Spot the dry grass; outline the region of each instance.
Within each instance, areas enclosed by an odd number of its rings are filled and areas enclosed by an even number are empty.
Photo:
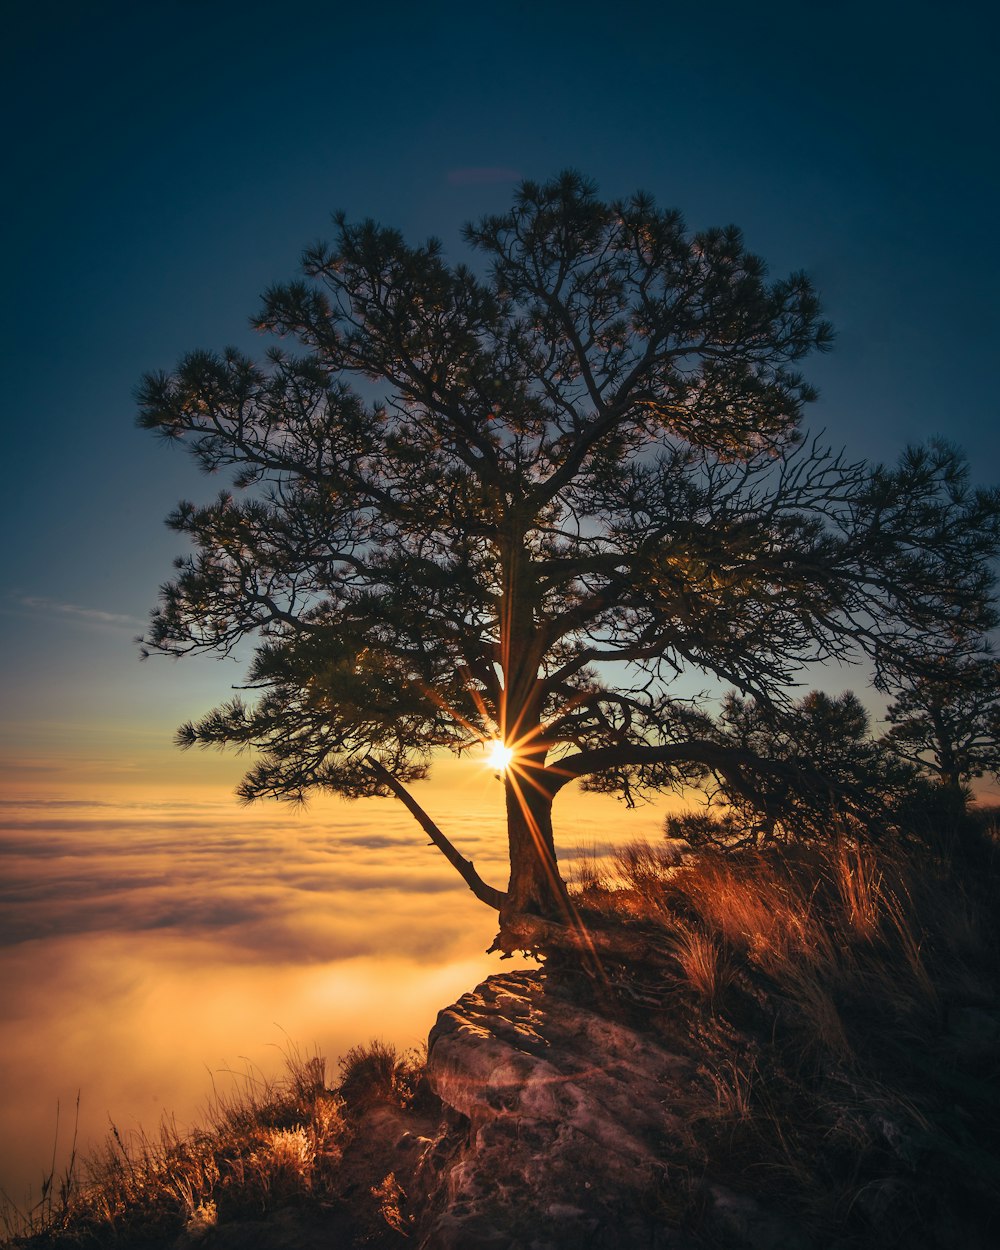
[[[629,969],[627,990],[636,1022],[659,1031],[664,1042],[698,1059],[704,1087],[688,1112],[694,1138],[667,1164],[691,1182],[689,1218],[697,1224],[698,1176],[708,1174],[745,1192],[749,1183],[762,1201],[794,1216],[794,1225],[818,1244],[970,1248],[1000,1243],[993,1203],[1000,1186],[1000,1000],[1000,950],[996,901],[1000,877],[995,857],[949,858],[927,852],[865,846],[843,839],[830,845],[742,851],[704,850],[679,862],[656,847],[632,846],[618,856],[613,870],[580,883],[579,899],[586,914],[640,926],[659,953],[645,970]]]
[[[919,1016],[938,1015],[942,1009],[939,981],[958,979],[971,994],[988,992],[975,968],[991,927],[981,890],[977,898],[942,865],[923,865],[919,872],[903,859],[854,845],[739,853],[704,852],[678,865],[669,851],[633,844],[615,858],[614,875],[592,876],[579,888],[585,906],[662,929],[662,940],[675,959],[680,978],[701,999],[714,1002],[736,975],[737,966],[765,975],[793,996],[813,1003],[858,992],[862,999],[894,1003],[894,1009]],[[937,961],[937,977],[928,968],[928,951]]]
[[[426,1060],[426,1054],[413,1050],[401,1054],[393,1045],[374,1039],[370,1044],[353,1047],[339,1060],[340,1072],[339,1092],[352,1111],[361,1111],[378,1104],[405,1106],[412,1103],[417,1094]]]
[[[123,1135],[114,1125],[104,1143],[83,1164],[68,1199],[54,1223],[62,1229],[127,1239],[141,1229],[150,1239],[181,1224],[190,1231],[202,1230],[221,1219],[255,1215],[298,1195],[333,1189],[347,1131],[341,1098],[327,1089],[323,1062],[317,1055],[305,1058],[292,1049],[286,1053],[286,1074],[277,1082],[266,1079],[249,1069],[240,1074],[231,1092],[215,1093],[210,1111],[211,1128],[185,1135],[172,1122],[164,1121],[155,1137],[141,1130]]]
[[[390,1045],[375,1042],[351,1050],[341,1062],[342,1087],[329,1088],[323,1058],[287,1048],[285,1074],[273,1081],[251,1068],[234,1074],[230,1088],[213,1091],[206,1129],[184,1134],[166,1119],[154,1136],[142,1131],[122,1134],[114,1124],[102,1145],[82,1161],[74,1157],[60,1183],[48,1180],[43,1200],[26,1212],[7,1206],[5,1223],[9,1244],[70,1247],[90,1245],[171,1246],[180,1234],[197,1239],[215,1225],[264,1218],[281,1208],[312,1203],[324,1206],[341,1201],[343,1153],[353,1139],[356,1116],[379,1100],[403,1107],[413,1098],[422,1074],[419,1054],[398,1055]],[[388,1226],[398,1219],[399,1193],[390,1186],[375,1196]]]
[[[689,987],[712,1010],[732,981],[736,972],[727,944],[716,935],[697,924],[679,922],[669,935],[669,948],[679,968],[681,983]]]

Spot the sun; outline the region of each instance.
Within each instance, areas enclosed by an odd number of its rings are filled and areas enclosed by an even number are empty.
[[[502,740],[497,739],[488,744],[489,752],[487,759],[488,765],[496,771],[503,772],[508,768],[513,756],[513,750],[504,744]]]

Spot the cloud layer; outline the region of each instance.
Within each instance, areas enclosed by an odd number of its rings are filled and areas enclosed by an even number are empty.
[[[30,1183],[37,1189],[51,1153],[57,1100],[62,1105],[63,1146],[68,1148],[67,1112],[81,1090],[81,1142],[84,1148],[101,1140],[110,1118],[123,1130],[140,1124],[154,1131],[162,1112],[174,1113],[181,1125],[195,1121],[224,1069],[243,1069],[242,1055],[266,1071],[277,1071],[284,1034],[306,1048],[315,1044],[331,1061],[353,1044],[379,1035],[406,1047],[423,1041],[437,1011],[500,966],[484,953],[495,931],[495,916],[476,901],[403,809],[389,800],[295,812],[273,806],[244,810],[231,801],[135,803],[36,799],[0,802],[0,981],[6,990],[0,1035],[0,1186],[19,1200]],[[456,789],[443,805],[442,824],[487,880],[505,884],[507,850],[495,805],[477,805]],[[571,821],[577,846],[563,848],[564,863],[604,838],[608,811],[587,800],[592,817]]]

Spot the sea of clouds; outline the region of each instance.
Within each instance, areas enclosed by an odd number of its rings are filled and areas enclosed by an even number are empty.
[[[275,805],[243,809],[231,800],[151,803],[41,798],[0,802],[0,978],[5,1008],[0,1017],[0,1187],[22,1206],[50,1164],[59,1106],[58,1164],[68,1153],[78,1091],[80,1096],[79,1143],[84,1153],[100,1142],[112,1123],[123,1133],[141,1127],[154,1133],[165,1114],[184,1127],[199,1121],[214,1091],[247,1070],[276,1074],[289,1043],[334,1060],[353,1045],[379,1036],[404,1048],[421,1045],[438,1011],[502,965],[485,953],[496,929],[495,915],[476,901],[398,802],[384,800],[293,810]],[[505,884],[506,850],[497,802],[477,809],[460,796],[441,824],[489,882]],[[586,816],[573,812],[562,862],[607,843],[610,820],[620,836],[655,833],[655,816],[619,825],[621,808],[588,795]]]

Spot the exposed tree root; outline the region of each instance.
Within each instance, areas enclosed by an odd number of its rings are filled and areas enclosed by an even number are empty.
[[[487,953],[500,952],[504,958],[520,953],[536,956],[571,954],[579,957],[584,968],[590,960],[629,963],[664,963],[668,961],[667,953],[656,942],[652,931],[647,933],[637,926],[607,928],[593,927],[579,916],[569,925],[527,913],[516,913],[502,917],[500,929]]]

